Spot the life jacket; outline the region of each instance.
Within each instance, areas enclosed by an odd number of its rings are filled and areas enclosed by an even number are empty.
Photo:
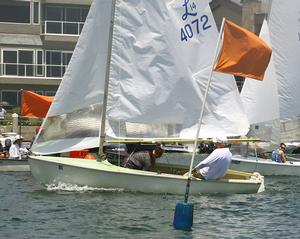
[[[272,160],[278,162],[282,162],[282,158],[280,154],[279,155],[279,150],[277,149],[278,150],[274,150],[272,153]]]

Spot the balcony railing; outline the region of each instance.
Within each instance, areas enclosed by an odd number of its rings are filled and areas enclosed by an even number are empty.
[[[53,21],[47,20],[43,22],[43,33],[47,34],[64,35],[80,35],[82,29],[84,24],[84,22],[79,22],[59,21]]]
[[[3,63],[1,64],[0,65],[0,72],[1,76],[6,76],[27,77],[47,77],[59,78],[63,77],[67,67],[67,65],[60,65],[38,64],[32,64],[10,63]]]

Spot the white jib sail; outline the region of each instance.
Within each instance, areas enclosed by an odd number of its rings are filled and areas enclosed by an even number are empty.
[[[101,111],[101,103],[103,99],[103,95],[107,58],[109,33],[111,14],[112,1],[104,0],[105,1],[95,0],[92,4],[87,18],[68,67],[51,106],[43,124],[42,131],[32,148],[33,153],[46,154],[68,151],[75,149],[91,148],[99,146],[99,134]]]
[[[112,129],[108,133],[111,137],[130,138],[175,138],[194,139],[202,101],[216,44],[218,33],[208,1],[198,0],[190,1],[156,0],[146,1],[137,0],[133,1],[117,1],[111,63],[111,75],[109,83],[109,93],[107,109],[107,118]],[[249,126],[247,119],[243,111],[236,84],[232,76],[219,73],[214,73],[204,115],[203,122],[199,137],[210,137],[221,134],[229,136],[246,134]]]

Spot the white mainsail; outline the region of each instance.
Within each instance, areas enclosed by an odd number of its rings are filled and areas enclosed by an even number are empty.
[[[132,138],[138,136],[158,138],[171,137],[190,139],[194,138],[205,88],[217,40],[218,32],[209,6],[208,1],[193,1],[196,7],[192,8],[192,2],[188,7],[190,15],[185,18],[186,10],[183,6],[184,1],[117,1],[114,34],[112,51],[111,72],[107,116],[111,126],[116,125],[109,134],[113,137]],[[246,133],[248,129],[248,123],[241,106],[236,85],[233,76],[215,73],[208,100],[202,128],[199,137],[211,137],[217,134],[232,135],[241,135]],[[143,132],[147,131],[148,135],[142,134],[135,127],[136,133],[129,130],[130,124],[144,124]],[[184,40],[185,33],[193,36]],[[120,123],[124,127],[119,127]]]
[[[108,122],[107,135],[116,138],[153,138],[158,139],[169,138],[194,139],[200,110],[209,72],[212,66],[213,51],[216,45],[218,33],[209,5],[208,0],[196,0],[192,2],[168,0],[164,1],[158,0],[145,1],[139,0],[124,1],[117,0],[115,8],[109,83],[106,118]],[[34,144],[32,151],[36,153],[47,154],[86,148],[97,147],[99,143],[99,135],[101,108],[106,70],[109,41],[109,29],[111,18],[111,0],[94,0],[71,61],[43,125],[43,130]],[[219,134],[230,136],[243,135],[247,133],[249,124],[242,107],[236,84],[232,76],[219,73],[214,73],[204,115],[203,121],[199,137],[211,137]]]
[[[241,95],[244,106],[247,113],[250,124],[257,125],[259,128],[257,132],[261,131],[266,140],[272,140],[276,144],[280,142],[280,127],[279,120],[296,119],[300,116],[300,93],[300,80],[299,82],[300,68],[298,67],[300,60],[300,2],[296,0],[287,1],[281,0],[273,0],[270,13],[268,20],[268,24],[264,22],[261,32],[261,36],[273,49],[272,57],[264,78],[263,82],[254,81],[250,79],[246,79]],[[289,137],[293,137],[291,133]]]

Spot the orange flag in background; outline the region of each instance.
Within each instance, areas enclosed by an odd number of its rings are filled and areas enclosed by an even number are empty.
[[[246,77],[253,78],[259,80],[263,80],[264,74],[267,67],[268,66],[272,51],[270,47],[257,36],[251,32],[225,19],[224,27],[224,31],[223,44],[220,56],[217,63],[215,67],[215,71]]]
[[[22,101],[21,112],[21,116],[28,117],[32,117],[41,118],[45,117],[52,102],[54,98],[55,97],[42,96],[38,94],[28,91],[22,91]]]

